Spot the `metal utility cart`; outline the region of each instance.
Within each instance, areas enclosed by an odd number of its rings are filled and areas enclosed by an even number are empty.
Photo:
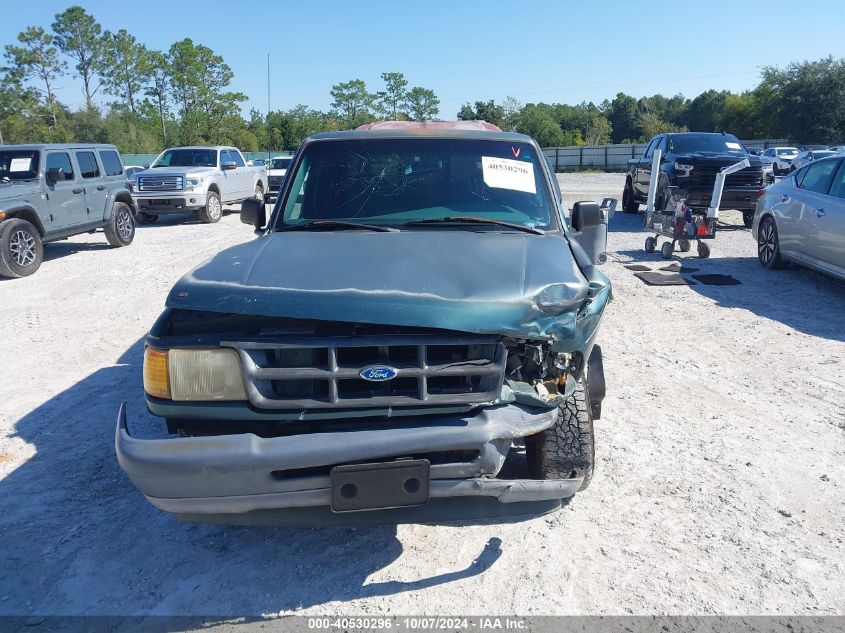
[[[647,253],[655,252],[657,245],[657,239],[662,236],[671,240],[663,243],[660,249],[663,259],[671,259],[676,243],[682,252],[690,251],[693,240],[697,245],[697,251],[700,258],[707,258],[710,254],[710,246],[702,240],[715,238],[716,219],[702,213],[695,213],[691,208],[687,207],[683,198],[678,198],[676,193],[670,191],[670,202],[664,212],[646,210],[644,229],[653,231],[655,235],[646,238],[644,248]]]
[[[705,211],[695,211],[685,205],[685,199],[681,197],[676,187],[667,187],[664,209],[657,211],[654,206],[658,178],[654,177],[650,179],[644,226],[645,230],[656,234],[646,238],[644,248],[646,252],[651,253],[657,250],[657,239],[662,236],[672,241],[663,242],[660,251],[664,259],[671,259],[676,243],[682,253],[690,251],[693,240],[697,245],[697,251],[700,258],[707,258],[710,254],[710,247],[704,240],[715,239],[718,212],[725,180],[728,175],[747,167],[751,164],[747,158],[725,168],[717,174],[711,199],[711,206]],[[659,174],[659,167],[661,163],[661,150],[655,149],[653,157],[651,174]]]

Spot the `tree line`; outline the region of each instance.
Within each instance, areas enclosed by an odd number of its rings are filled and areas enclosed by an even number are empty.
[[[124,29],[113,32],[105,29],[81,6],[73,6],[56,15],[49,30],[39,26],[28,27],[3,49],[5,64],[0,70],[0,142],[111,142],[125,152],[153,153],[171,144],[233,144],[248,152],[267,148],[292,150],[308,135],[322,131],[349,129],[380,119],[430,120],[440,118],[440,100],[432,89],[411,85],[402,72],[381,73],[382,88],[371,91],[361,78],[340,82],[330,88],[331,108],[326,112],[303,105],[265,114],[253,109],[246,119],[240,109],[247,96],[230,88],[234,73],[218,53],[186,37],[163,52],[150,49]],[[679,95],[636,98],[621,92],[613,99],[596,104],[522,103],[512,97],[464,104],[456,115],[460,119],[484,119],[504,129],[528,133],[544,146],[642,142],[659,133],[674,130],[729,131],[742,138],[783,137],[799,143],[845,142],[845,60],[830,57],[814,61],[793,62],[785,67],[763,67],[759,84],[752,90],[739,93],[709,90],[691,99]],[[56,84],[69,74],[77,81],[85,102],[77,111],[60,102],[55,93]]]
[[[500,104],[491,100],[464,104],[458,114],[459,119],[485,119],[503,128],[532,135],[543,147],[592,144],[645,142],[657,134],[674,131],[730,132],[744,139],[767,138],[785,138],[797,143],[845,143],[845,60],[828,57],[814,61],[793,62],[782,68],[771,66],[762,68],[760,82],[754,89],[740,93],[708,90],[691,99],[679,94],[671,97],[656,95],[639,99],[621,92],[613,99],[598,104],[583,102],[577,105],[536,103],[521,104],[510,96]]]

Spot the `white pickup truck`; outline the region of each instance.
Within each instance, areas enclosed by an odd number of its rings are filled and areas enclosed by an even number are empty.
[[[130,177],[129,184],[138,213],[137,217],[140,223],[151,223],[156,221],[159,214],[170,213],[197,212],[202,222],[211,223],[219,221],[222,216],[222,205],[241,201],[253,197],[263,201],[267,185],[267,166],[248,164],[238,149],[225,146],[191,146],[165,149],[148,167]]]

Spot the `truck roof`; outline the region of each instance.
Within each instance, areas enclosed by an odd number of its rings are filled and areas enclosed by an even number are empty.
[[[214,145],[195,145],[191,146],[177,146],[169,147],[162,151],[181,149],[210,149],[218,151],[226,149],[224,150],[238,149],[232,146]]]
[[[324,132],[312,135],[309,140],[332,140],[382,138],[453,138],[495,140],[530,143],[534,142],[528,135],[511,132],[505,132],[496,126],[483,121],[412,122],[404,121],[381,121],[375,123],[367,124],[351,131]]]

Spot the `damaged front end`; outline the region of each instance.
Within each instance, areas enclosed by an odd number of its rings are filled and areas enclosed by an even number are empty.
[[[158,369],[169,381],[165,392],[146,381],[153,368],[145,367],[145,387],[148,411],[166,419],[169,432],[178,437],[150,440],[132,437],[124,408],[120,411],[116,433],[117,458],[125,473],[155,506],[191,520],[243,521],[243,513],[306,507],[316,512],[344,513],[343,499],[333,498],[333,474],[351,464],[387,464],[387,471],[346,475],[386,483],[387,488],[358,485],[379,499],[378,508],[416,506],[440,498],[477,498],[489,501],[546,503],[572,495],[582,483],[580,479],[537,481],[506,466],[506,462],[520,461],[525,440],[556,423],[559,404],[571,393],[586,367],[582,351],[555,352],[555,341],[408,327],[230,314],[168,309],[155,325],[147,341],[147,358],[162,354],[167,364]],[[229,351],[237,359],[244,393],[227,400],[224,370],[204,382],[221,385],[219,393],[186,393],[179,383],[192,370],[184,364],[200,353]],[[389,490],[396,467],[410,473],[408,463],[418,464],[427,476],[425,500],[404,490]],[[363,376],[374,367],[389,369],[394,375],[390,380],[369,380]]]

